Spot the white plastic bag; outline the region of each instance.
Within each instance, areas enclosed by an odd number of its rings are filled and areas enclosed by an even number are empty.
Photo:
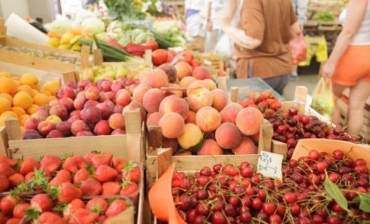
[[[230,38],[225,34],[223,34],[217,43],[214,50],[215,54],[224,59],[231,57],[231,54],[232,52]]]

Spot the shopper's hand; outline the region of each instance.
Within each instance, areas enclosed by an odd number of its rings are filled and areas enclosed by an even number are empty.
[[[325,63],[322,69],[322,76],[329,78],[331,78],[335,70],[336,65],[334,63],[330,63],[329,62]]]

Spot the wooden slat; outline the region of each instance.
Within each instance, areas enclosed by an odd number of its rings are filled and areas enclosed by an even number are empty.
[[[5,126],[1,126],[3,127],[0,127],[0,156],[7,156],[8,148],[8,137],[7,132]]]
[[[85,69],[89,67],[90,65],[89,61],[90,51],[90,47],[88,46],[82,46],[81,51],[81,69]]]
[[[9,141],[16,140],[21,140],[22,138],[22,132],[21,132],[19,120],[13,117],[10,117],[6,119],[5,122],[6,129]]]
[[[103,64],[103,57],[102,50],[100,49],[94,49],[93,53],[94,59],[94,65],[98,65],[98,66]]]
[[[232,102],[238,102],[238,94],[239,88],[237,87],[231,87],[230,90],[230,98]]]
[[[273,153],[280,154],[284,156],[285,159],[286,155],[288,147],[286,143],[281,142],[274,140],[272,140],[271,148]]]
[[[271,150],[271,143],[273,134],[273,130],[272,126],[270,122],[264,119],[260,129],[259,137],[258,150],[259,154],[262,151],[266,151],[270,152]]]

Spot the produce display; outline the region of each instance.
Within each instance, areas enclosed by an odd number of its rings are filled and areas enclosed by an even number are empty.
[[[109,223],[109,220],[124,211],[129,207],[137,205],[141,173],[139,165],[129,160],[121,158],[116,158],[110,153],[91,152],[85,155],[68,155],[64,158],[51,155],[46,155],[38,161],[32,158],[26,158],[18,160],[13,160],[3,156],[0,157],[0,223],[52,223],[84,223],[88,224],[95,223]]]
[[[172,194],[174,203],[179,214],[186,223],[212,223],[216,224],[237,223],[326,223],[330,224],[343,223],[368,223],[370,219],[369,194],[369,173],[365,159],[350,159],[339,149],[335,150],[332,154],[322,153],[315,149],[309,149],[309,155],[296,160],[291,160],[283,164],[283,180],[268,178],[256,172],[256,168],[247,162],[242,162],[238,167],[231,164],[219,164],[189,173],[175,171],[172,177]],[[152,208],[157,205],[150,204]]]

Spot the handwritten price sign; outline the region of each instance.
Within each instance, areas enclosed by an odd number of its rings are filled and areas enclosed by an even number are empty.
[[[282,180],[282,170],[281,172],[282,166],[283,155],[267,152],[261,152],[260,155],[257,165],[257,171],[267,177],[276,178]]]

